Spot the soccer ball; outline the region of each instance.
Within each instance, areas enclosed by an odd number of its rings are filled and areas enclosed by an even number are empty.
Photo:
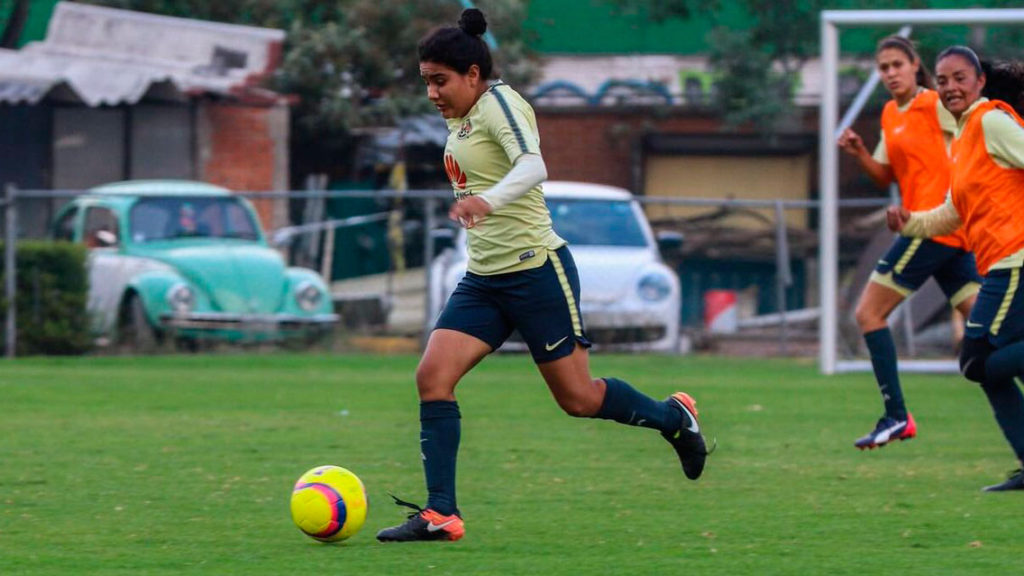
[[[349,470],[338,466],[324,465],[309,470],[300,477],[293,488],[290,507],[293,521],[304,533],[315,539],[326,542],[340,541],[349,538],[359,531],[365,522],[368,506],[368,502],[364,486],[359,478]]]

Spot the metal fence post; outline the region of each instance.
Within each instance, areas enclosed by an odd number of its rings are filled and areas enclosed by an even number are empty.
[[[437,224],[435,212],[437,205],[437,199],[432,197],[425,198],[424,214],[425,218],[424,227],[424,270],[425,278],[424,317],[424,327],[422,341],[424,347],[429,336],[433,321],[431,314],[431,302],[433,287],[432,288],[431,267],[434,250],[434,238],[433,231]]]
[[[4,269],[5,298],[7,303],[5,322],[5,358],[14,358],[16,349],[16,331],[17,327],[15,298],[16,294],[16,233],[17,225],[16,202],[17,192],[14,184],[8,183],[5,188],[4,210],[5,216]]]
[[[793,284],[784,207],[781,200],[775,200],[776,237],[776,298],[778,310],[780,317],[780,352],[783,356],[788,354],[788,325],[786,311],[786,290]]]

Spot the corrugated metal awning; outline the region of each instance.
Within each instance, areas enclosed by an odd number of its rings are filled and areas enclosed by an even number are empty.
[[[36,104],[46,96],[59,82],[47,79],[2,77],[0,81],[0,102],[16,104]]]
[[[169,17],[63,2],[56,7],[45,41],[30,44],[18,51],[0,49],[0,103],[19,104],[36,104],[45,99],[79,101],[89,106],[133,104],[144,98],[183,101],[194,95],[209,94],[245,98],[248,93],[261,102],[286,101],[285,97],[257,87],[258,80],[272,71],[277,65],[284,36],[283,31]]]

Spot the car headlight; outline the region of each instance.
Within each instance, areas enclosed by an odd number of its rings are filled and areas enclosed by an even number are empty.
[[[173,313],[178,314],[184,314],[190,312],[193,308],[195,304],[195,295],[191,288],[185,284],[180,283],[172,286],[166,293],[166,300]]]
[[[320,305],[323,299],[323,293],[318,287],[311,282],[305,281],[297,285],[294,291],[295,300],[301,309],[310,312],[316,310]]]
[[[639,281],[637,285],[637,292],[641,299],[653,302],[663,300],[669,296],[671,292],[671,284],[668,278],[664,274],[656,273],[647,273]]]

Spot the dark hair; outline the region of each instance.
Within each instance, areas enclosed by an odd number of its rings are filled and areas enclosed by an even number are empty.
[[[981,93],[987,98],[1004,101],[1015,109],[1019,114],[1024,115],[1024,63],[1017,61],[1010,61],[991,63],[982,61],[981,65],[986,77],[986,84]]]
[[[490,52],[482,37],[487,29],[487,23],[483,13],[479,9],[471,8],[463,11],[457,27],[446,26],[435,29],[420,41],[418,46],[419,62],[433,62],[445,65],[462,74],[466,74],[474,63],[479,67],[482,80],[490,79],[493,69],[493,64]]]
[[[983,76],[987,79],[981,95],[994,100],[1000,100],[1010,105],[1020,114],[1024,115],[1024,63],[1017,61],[992,62],[981,60],[975,52],[969,47],[960,45],[954,45],[943,50],[936,59],[937,63],[947,57],[955,55],[962,57],[970,63],[979,77]]]
[[[969,47],[961,45],[954,45],[948,47],[940,52],[936,58],[936,65],[945,58],[956,55],[962,57],[970,63],[979,77],[985,74],[980,60],[977,54]]]
[[[929,71],[922,61],[912,41],[902,36],[896,35],[890,35],[880,40],[877,45],[876,50],[876,55],[886,49],[896,49],[902,51],[912,63],[917,62],[919,66],[916,76],[916,81],[917,85],[934,89],[934,82]]]

